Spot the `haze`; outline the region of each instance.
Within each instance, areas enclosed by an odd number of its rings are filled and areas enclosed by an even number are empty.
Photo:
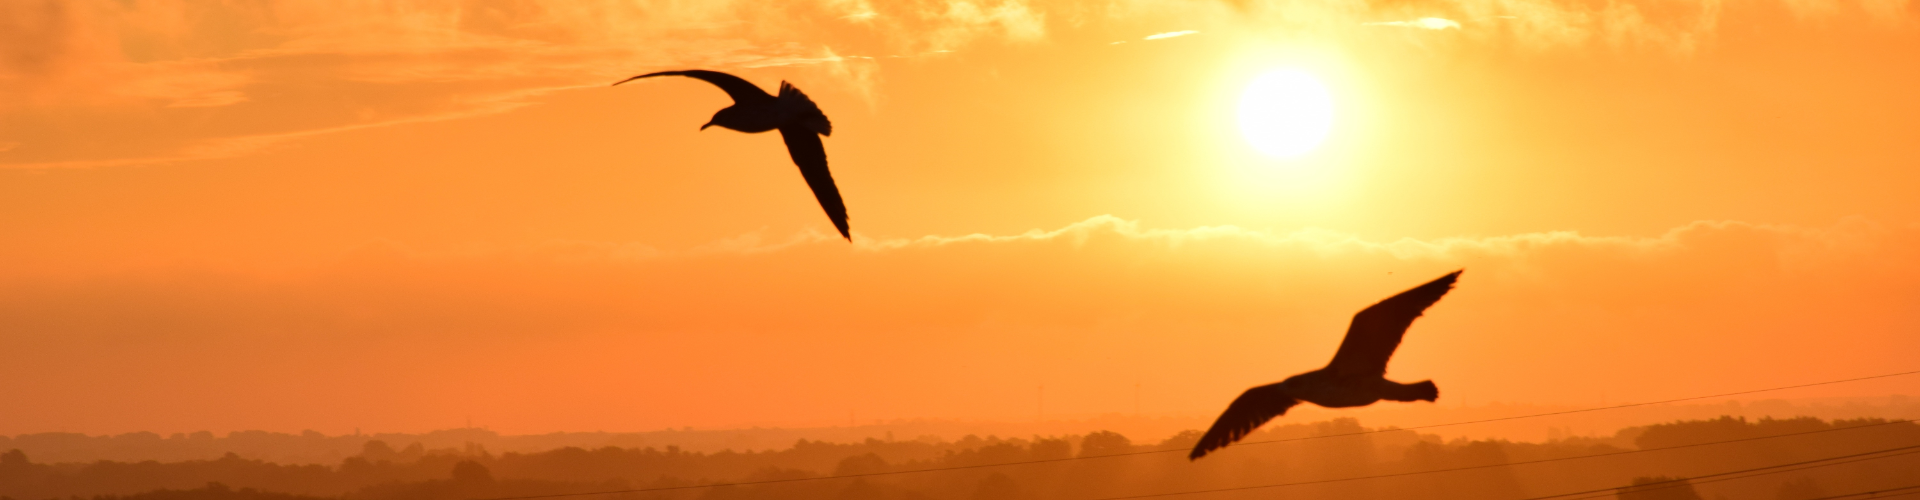
[[[234,431],[422,432],[470,425],[509,434],[826,425],[898,419],[1028,421],[1124,414],[1211,416],[1243,389],[1324,365],[1359,308],[1462,267],[1460,286],[1415,323],[1388,370],[1393,379],[1439,381],[1441,404],[1579,405],[1664,399],[1912,370],[1920,344],[1920,135],[1920,8],[1904,0],[1303,2],[872,1],[61,2],[0,2],[0,434]],[[699,128],[728,98],[700,81],[661,78],[607,87],[640,72],[689,68],[727,70],[768,89],[793,81],[834,120],[826,148],[852,218],[853,244],[835,234],[774,136]],[[1264,156],[1237,130],[1236,106],[1250,81],[1278,69],[1308,73],[1328,87],[1335,115],[1325,143],[1296,158]],[[1877,396],[1917,392],[1913,377],[1796,390],[1779,398]]]

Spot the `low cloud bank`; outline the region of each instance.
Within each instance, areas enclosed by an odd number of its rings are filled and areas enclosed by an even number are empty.
[[[1439,380],[1445,402],[1649,400],[1909,370],[1920,321],[1920,230],[1850,220],[1823,229],[1704,221],[1649,236],[1590,236],[1571,232],[1381,241],[1326,230],[1272,231],[1224,226],[1167,230],[1103,215],[1060,228],[1022,233],[856,239],[854,246],[815,233],[773,239],[754,235],[682,250],[618,243],[567,242],[521,248],[443,252],[380,244],[316,268],[272,271],[204,266],[54,276],[13,268],[0,283],[0,341],[32,356],[0,363],[0,403],[16,409],[12,433],[63,428],[103,431],[194,428],[431,428],[467,412],[510,429],[631,429],[661,425],[833,423],[851,408],[876,417],[1013,419],[1031,417],[1036,384],[1046,384],[1048,414],[1096,414],[1131,407],[1137,382],[1156,411],[1210,412],[1240,389],[1325,363],[1356,310],[1453,269],[1467,268],[1459,287],[1417,323],[1390,367],[1392,377]],[[1901,392],[1885,384],[1840,389]],[[228,411],[239,397],[250,410]]]

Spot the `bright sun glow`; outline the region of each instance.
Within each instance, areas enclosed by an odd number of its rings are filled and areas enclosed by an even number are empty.
[[[1251,82],[1244,92],[1238,106],[1238,120],[1241,133],[1254,148],[1269,156],[1284,158],[1296,157],[1311,151],[1326,139],[1331,129],[1333,117],[1333,103],[1327,88],[1310,74],[1295,70],[1278,70],[1262,75]]]

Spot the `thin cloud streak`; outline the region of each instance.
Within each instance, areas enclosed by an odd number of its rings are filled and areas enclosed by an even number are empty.
[[[1150,35],[1143,38],[1143,40],[1151,41],[1197,34],[1199,33],[1199,31],[1193,30],[1185,30],[1181,31],[1167,32]]]
[[[1409,21],[1374,22],[1362,24],[1369,26],[1392,26],[1417,28],[1431,30],[1460,29],[1461,25],[1457,22],[1447,19],[1431,17],[1427,17]]]
[[[1145,227],[1139,222],[1104,214],[1051,230],[1036,229],[1014,234],[931,235],[916,237],[876,237],[856,233],[853,243],[854,255],[837,257],[843,244],[837,236],[809,229],[785,238],[768,238],[762,230],[674,251],[638,243],[564,242],[490,251],[464,250],[456,254],[388,246],[383,252],[409,262],[428,263],[449,259],[475,266],[497,261],[578,265],[615,264],[639,272],[669,263],[705,262],[714,266],[745,257],[763,263],[853,259],[836,266],[856,266],[865,259],[952,259],[959,255],[1069,251],[1086,254],[1095,261],[1123,255],[1160,255],[1170,263],[1198,259],[1219,266],[1249,265],[1290,269],[1313,261],[1327,264],[1447,269],[1463,266],[1482,268],[1482,275],[1506,276],[1524,281],[1616,279],[1631,274],[1691,288],[1707,287],[1735,276],[1815,276],[1825,273],[1860,274],[1865,280],[1896,287],[1907,279],[1920,279],[1920,265],[1892,265],[1888,262],[1920,262],[1920,227],[1889,228],[1863,219],[1849,219],[1827,229],[1727,221],[1700,221],[1676,227],[1655,236],[1594,236],[1572,231],[1550,231],[1486,237],[1406,238],[1380,242],[1345,232],[1314,228],[1283,232],[1228,226],[1209,226],[1179,229]],[[1703,283],[1683,284],[1687,279],[1701,279]]]
[[[931,235],[914,238],[859,239],[856,248],[873,251],[925,248],[976,243],[998,243],[1068,241],[1077,247],[1104,236],[1156,243],[1172,248],[1211,242],[1239,241],[1270,247],[1296,247],[1321,255],[1352,254],[1382,254],[1405,260],[1451,260],[1475,256],[1519,256],[1527,252],[1565,245],[1610,249],[1636,255],[1685,249],[1689,242],[1723,233],[1748,233],[1791,245],[1795,250],[1781,250],[1792,255],[1819,253],[1810,249],[1857,251],[1888,229],[1854,218],[1833,229],[1813,229],[1732,221],[1699,221],[1674,228],[1654,237],[1590,236],[1574,231],[1551,231],[1487,237],[1454,237],[1431,239],[1404,238],[1391,241],[1371,241],[1353,234],[1314,228],[1283,233],[1230,226],[1209,226],[1184,229],[1143,228],[1139,222],[1103,214],[1053,230],[1036,229],[1013,235],[972,234],[952,236]],[[831,241],[822,234],[821,241]]]

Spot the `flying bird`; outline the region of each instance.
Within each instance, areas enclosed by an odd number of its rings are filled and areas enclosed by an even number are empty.
[[[1198,442],[1190,454],[1190,460],[1195,460],[1241,439],[1263,424],[1303,401],[1330,408],[1366,406],[1380,400],[1401,401],[1436,401],[1438,388],[1431,380],[1408,384],[1397,383],[1384,378],[1386,365],[1410,324],[1451,289],[1462,271],[1455,271],[1430,282],[1381,301],[1356,314],[1344,339],[1331,362],[1324,368],[1296,375],[1278,383],[1251,388],[1235,399]]]
[[[718,111],[700,130],[716,126],[749,133],[779,130],[791,156],[822,207],[842,236],[851,241],[846,208],[829,171],[825,151],[819,136],[831,136],[831,124],[817,105],[798,89],[783,80],[776,96],[739,77],[725,73],[705,70],[655,72],[632,77],[614,84],[658,76],[682,76],[703,80],[720,88],[733,99],[734,104]]]

